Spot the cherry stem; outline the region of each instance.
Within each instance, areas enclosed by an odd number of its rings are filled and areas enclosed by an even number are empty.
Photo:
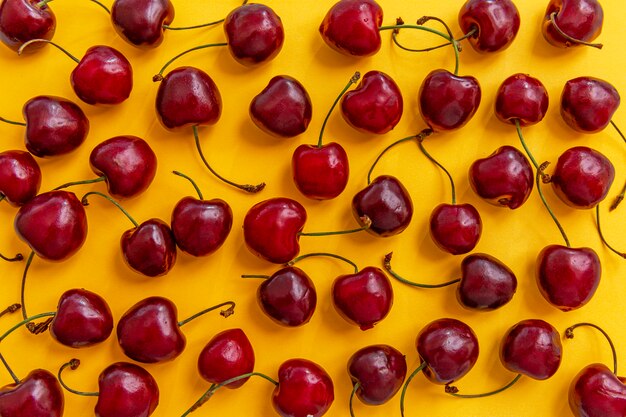
[[[413,282],[406,279],[396,273],[392,270],[391,263],[393,252],[392,252],[385,255],[383,263],[384,268],[392,277],[401,282],[408,285],[419,288],[430,289],[440,288],[452,285],[457,283],[461,281],[461,279],[456,279],[446,282],[439,284],[425,284]]]
[[[53,1],[54,0],[42,0],[36,4],[36,7],[41,9],[41,8],[45,6],[49,3]]]
[[[87,193],[82,197],[81,202],[85,207],[89,205],[88,197],[91,195],[97,195],[107,200],[113,204],[132,222],[135,227],[138,227],[139,225],[131,215],[116,201],[107,195],[96,191],[92,191]]]
[[[61,51],[71,59],[77,63],[77,64],[80,63],[80,60],[70,53],[65,49],[56,43],[52,41],[45,39],[33,39],[21,45],[17,52],[19,54],[17,55],[21,55],[26,47],[34,43],[38,43],[42,42],[50,44],[54,46]]]
[[[588,326],[586,327],[591,327],[601,332],[608,342],[613,356],[613,372],[616,376],[618,372],[617,361],[617,356],[615,347],[610,337],[603,329],[598,326],[594,324],[585,322],[581,322],[573,325],[569,327],[565,330],[565,337],[568,339],[574,339],[574,330],[579,327]]]
[[[6,199],[6,195],[0,194],[0,202],[4,201]]]
[[[6,119],[2,117],[0,117],[0,121],[5,123],[14,125],[23,126],[27,126],[27,124],[23,122],[19,122]]]
[[[27,274],[34,257],[35,253],[34,251],[31,251],[26,261],[22,277],[20,297],[20,303],[21,301],[23,319],[27,319],[28,317],[26,310],[25,303],[25,292],[26,280]]]
[[[556,216],[550,207],[543,193],[542,189],[541,184],[546,182],[546,178],[550,177],[544,173],[545,168],[549,165],[549,162],[545,162],[540,165],[536,175],[536,180],[537,190],[543,204],[552,218],[559,230],[568,248],[571,247],[570,242],[562,226],[558,220]]]
[[[371,219],[367,216],[361,216],[360,221],[365,224],[361,227],[353,229],[337,231],[313,232],[298,232],[298,236],[305,236],[314,237],[334,235],[339,235],[350,234],[360,232],[366,230],[370,228],[372,223]]]
[[[214,43],[197,46],[180,53],[168,61],[166,63],[161,69],[153,78],[153,82],[158,82],[163,80],[163,72],[175,61],[179,58],[189,53],[197,50],[204,49],[212,47],[227,46],[228,44],[224,42],[220,43]]]
[[[0,337],[0,343],[8,336],[16,330],[29,323],[34,321],[45,317],[52,318],[56,315],[56,312],[47,312],[45,313],[41,313],[25,319],[15,325],[7,331],[2,335]]]
[[[78,391],[69,387],[63,380],[62,376],[62,372],[68,367],[72,370],[76,370],[80,365],[80,360],[75,358],[61,366],[57,374],[58,379],[63,388],[69,392],[76,395],[96,397],[99,396],[99,392],[88,392]]]
[[[625,183],[620,193],[614,200],[612,204],[609,209],[609,211],[612,211],[616,209],[622,201],[624,199],[626,192],[626,183]]]
[[[357,391],[361,386],[360,382],[356,382],[353,387],[352,391],[349,398],[349,407],[350,415],[351,417],[355,417],[354,411],[353,408],[353,399]]]
[[[17,253],[14,257],[10,258],[0,253],[0,259],[1,259],[8,262],[14,262],[21,261],[24,259],[22,254],[21,253]]]
[[[606,247],[619,256],[623,258],[626,258],[626,253],[621,252],[617,250],[608,243],[603,235],[601,228],[600,217],[600,213],[599,208],[600,204],[596,204],[596,223],[598,232],[602,242]]]
[[[110,16],[111,12],[109,8],[105,5],[99,1],[97,0],[89,0],[92,2],[96,4],[106,11]],[[50,0],[48,1],[53,1],[51,0]]]
[[[13,371],[4,357],[0,352],[0,360],[3,364],[6,369],[12,378],[14,380],[15,384],[19,384],[21,381]]]
[[[240,277],[246,279],[268,279],[272,276],[269,275],[257,274],[245,274],[240,276]]]
[[[162,25],[163,29],[170,30],[189,30],[206,27],[213,26],[224,22],[225,20],[224,18],[219,20],[207,23],[192,26],[182,27],[172,27],[168,25]],[[242,6],[248,3],[248,0],[244,0],[241,6]]]
[[[0,317],[1,317],[7,314],[11,314],[17,311],[21,308],[21,304],[17,303],[14,303],[6,308],[2,311],[0,311]]]
[[[616,124],[611,120],[610,123],[621,137],[624,141],[625,143],[626,141],[626,137]]]
[[[418,368],[409,376],[404,384],[401,394],[400,401],[400,408],[401,416],[404,417],[404,413],[405,407],[404,405],[406,392],[409,384],[416,375],[426,367],[426,362],[422,362]]]
[[[409,48],[403,45],[398,41],[397,36],[400,30],[392,32],[392,40],[396,46],[406,51],[419,53],[424,52],[428,52],[442,48],[451,45],[451,42],[444,43],[433,47],[418,49]],[[463,36],[454,40],[459,42],[474,36],[478,31],[477,27],[473,26],[469,32]],[[403,24],[402,20],[398,17],[398,24]]]
[[[549,20],[552,26],[557,32],[561,36],[568,41],[572,43],[577,44],[593,47],[598,49],[602,49],[603,44],[599,43],[591,43],[581,40],[572,37],[567,34],[560,28],[556,22],[556,17],[559,12],[554,12],[549,16]]]
[[[423,145],[423,139],[418,139],[418,145],[421,151],[429,160],[440,168],[448,176],[451,186],[451,201],[452,205],[456,205],[456,190],[453,178],[447,169],[442,165],[433,157],[428,153]]]
[[[535,159],[532,153],[528,147],[523,136],[519,119],[515,119],[514,121],[519,138],[522,145],[526,153],[536,169],[537,170],[539,170],[539,165],[537,161]]]
[[[490,392],[479,394],[458,394],[458,387],[446,385],[445,392],[455,397],[468,399],[475,398],[481,398],[490,396],[495,395],[504,391],[508,389],[514,385],[519,381],[523,374],[518,374],[516,377],[504,386],[500,388]]]
[[[212,383],[208,390],[183,414],[183,417],[186,416],[199,408],[210,399],[212,395],[212,391],[215,387],[218,384]]]
[[[350,79],[348,83],[336,98],[332,105],[330,109],[327,113],[320,130],[319,139],[318,138],[317,148],[322,148],[323,140],[323,136],[327,123],[332,112],[342,97],[346,92],[352,85],[357,83],[360,78],[361,74],[357,71]]]
[[[177,324],[179,328],[199,317],[207,313],[227,305],[229,306],[227,309],[220,311],[220,315],[226,318],[233,314],[236,304],[231,301],[227,301],[214,306],[210,307],[195,314],[191,316],[184,320],[180,321]]]
[[[299,256],[290,261],[285,265],[292,266],[296,263],[304,259],[312,257],[328,257],[338,259],[343,261],[349,264],[354,268],[355,274],[358,273],[359,269],[357,265],[352,261],[342,256],[330,253],[311,253]]]
[[[198,133],[198,126],[192,126],[196,147],[202,161],[209,171],[220,180],[225,183],[239,189],[252,194],[257,193],[264,189],[266,184],[263,182],[256,185],[246,184],[239,184],[229,180],[223,177],[214,170],[210,165],[205,157],[203,152],[201,146]]]
[[[172,171],[173,174],[182,177],[186,179],[191,183],[198,195],[200,200],[205,200],[201,191],[194,180],[188,176],[178,171]]]
[[[103,175],[103,176],[98,177],[93,179],[85,180],[70,182],[63,184],[53,189],[55,190],[59,190],[78,185],[84,185],[102,182],[106,181],[107,177]]]
[[[374,169],[384,154],[385,154],[391,149],[397,145],[415,139],[422,140],[429,136],[433,133],[432,129],[423,129],[420,133],[398,140],[394,142],[388,146],[379,154],[370,168],[367,175],[367,181],[368,185],[371,184],[371,175]]]

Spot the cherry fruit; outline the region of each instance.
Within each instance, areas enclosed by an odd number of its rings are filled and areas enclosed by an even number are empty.
[[[511,0],[467,0],[459,12],[458,20],[461,28],[464,33],[468,34],[475,30],[475,33],[468,37],[468,41],[475,50],[482,53],[489,53],[501,51],[509,47],[517,35],[520,25],[520,20],[519,11]]]
[[[304,359],[290,359],[281,364],[278,371],[278,384],[274,390],[272,397],[272,404],[277,413],[282,417],[300,416],[321,417],[329,410],[334,400],[334,386],[330,377],[324,369],[311,361]]]
[[[111,10],[111,19],[114,28],[118,35],[127,42],[135,46],[143,48],[154,48],[160,45],[163,40],[164,25],[168,25],[173,21],[175,13],[173,5],[170,0],[115,0],[112,5]]]
[[[585,133],[595,133],[601,131],[610,123],[613,116],[620,104],[620,95],[614,86],[603,80],[593,77],[579,77],[567,81],[562,91],[560,111],[564,121],[574,130]]]
[[[255,361],[254,351],[248,338],[244,332],[238,328],[221,331],[208,342],[199,355],[197,367],[199,372],[203,379],[213,384],[219,384],[237,376],[253,372]],[[225,386],[232,389],[241,387],[248,379],[241,379]]]
[[[18,150],[10,150],[8,151],[0,152],[0,200],[5,200],[11,205],[17,207],[25,204],[38,194],[41,183],[41,170],[38,164],[29,152]]]
[[[495,113],[499,120],[503,122],[512,124],[519,123],[520,126],[527,126],[535,124],[541,121],[544,117],[548,108],[549,100],[546,88],[539,80],[526,74],[517,73],[504,80],[497,91],[495,107]]]
[[[545,13],[545,18],[542,27],[542,33],[544,37],[551,45],[564,48],[581,45],[594,46],[592,47],[601,48],[601,44],[591,44],[600,34],[602,29],[604,15],[603,10],[598,0],[550,0]]]
[[[620,417],[626,413],[626,379],[615,375],[605,364],[594,363],[587,366],[580,371],[575,377],[570,385],[569,392],[569,403],[572,413],[577,417]]]
[[[455,255],[467,253],[474,249],[480,238],[482,231],[482,221],[478,212],[475,207],[470,204],[440,204],[432,211],[430,219],[430,235],[433,241],[441,250]]]
[[[34,39],[44,39],[51,40],[54,35],[56,28],[56,18],[53,12],[47,3],[42,4],[37,0],[4,0],[0,6],[0,40],[8,47],[17,52],[24,43]],[[46,45],[42,43],[34,45],[26,49],[26,52],[33,52]]]
[[[30,372],[26,377],[21,380],[17,380],[13,383],[0,388],[0,415],[8,417],[62,417],[64,412],[64,398],[62,388],[55,376],[47,370],[37,369]]]

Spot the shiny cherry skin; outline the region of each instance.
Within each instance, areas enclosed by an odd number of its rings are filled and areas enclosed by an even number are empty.
[[[580,146],[568,149],[558,159],[551,181],[554,191],[561,200],[571,207],[579,209],[593,208],[605,198],[613,182],[615,175],[615,168],[608,158],[599,152],[587,147]]]
[[[401,388],[407,373],[407,365],[405,356],[395,348],[387,345],[372,345],[361,349],[354,353],[348,361],[348,371],[353,385],[358,383],[359,387],[356,391],[356,396],[364,403],[370,405],[380,405],[389,401]]]
[[[539,254],[537,263],[536,278],[540,292],[550,304],[563,311],[570,311],[584,306],[593,296],[599,284],[601,275],[601,265],[597,254],[591,248],[570,248],[558,245],[551,245],[544,248]]]
[[[192,126],[209,125],[215,124],[220,119],[222,108],[222,102],[220,92],[211,77],[203,71],[194,67],[180,67],[169,72],[161,82],[158,89],[156,101],[157,116],[162,125],[169,130],[181,130]]]
[[[178,326],[177,309],[174,303],[168,299],[154,296],[141,300],[126,311],[117,324],[117,339],[124,353],[133,360],[144,363],[159,363],[175,359],[182,353],[186,345],[186,338]]]
[[[626,415],[626,379],[617,376],[604,364],[595,363],[587,366],[580,371],[573,380],[569,388],[569,403],[572,413],[577,417],[618,417]]]
[[[479,31],[467,40],[477,52],[486,53],[499,52],[509,47],[517,35],[520,25],[520,20],[519,11],[511,0],[467,0],[459,12],[458,21],[463,32],[467,34],[475,28]]]
[[[317,303],[317,295],[314,283],[304,271],[294,266],[287,266],[275,272],[258,287],[257,294],[257,301],[262,311],[275,322],[283,326],[296,327],[303,325],[309,322],[315,310]]]
[[[433,241],[441,250],[455,255],[467,253],[474,249],[480,238],[482,231],[482,220],[477,210],[470,204],[440,204],[432,211],[430,219],[430,235]]]
[[[98,380],[99,392],[98,399],[95,409],[95,416],[100,417],[148,417],[155,411],[159,402],[159,389],[156,381],[150,373],[140,366],[125,362],[118,362],[109,366],[101,372]]]
[[[462,278],[457,288],[457,299],[462,306],[472,310],[485,311],[490,311],[501,307],[511,301],[517,289],[517,278],[511,269],[494,257],[483,253],[475,253],[464,258],[461,265],[462,271]]]
[[[121,103],[129,97],[133,87],[133,72],[131,64],[123,54],[112,47],[100,45],[89,48],[72,73],[70,78],[71,84],[77,96],[86,103],[94,105],[100,104],[113,105]]]
[[[114,28],[118,35],[127,42],[135,46],[142,48],[154,48],[158,46],[162,43],[164,30],[163,25],[168,25],[173,21],[175,13],[173,5],[170,0],[115,0],[111,7],[111,19]]]
[[[556,12],[555,20],[559,28],[568,36],[579,41],[591,42],[597,38],[601,33],[603,22],[603,10],[598,0],[550,0],[545,13],[545,17],[542,26],[542,33],[544,37],[551,45],[563,48],[581,45],[564,38],[554,27],[550,21],[550,16]]]
[[[36,196],[40,188],[42,175],[39,165],[30,153],[19,150],[9,150],[0,153],[0,196],[12,206],[18,207],[26,203]]]
[[[384,134],[392,130],[400,120],[403,112],[403,98],[398,86],[390,76],[380,71],[370,71],[365,74],[356,88],[343,95],[341,103],[342,116],[350,126],[364,133]]]
[[[471,328],[466,324],[456,319],[442,318],[430,323],[422,329],[418,335],[416,342],[417,349],[421,362],[427,364],[423,371],[430,381],[438,384],[447,385],[459,379],[472,369],[478,358],[479,348],[477,337]]]
[[[516,209],[526,202],[534,186],[534,174],[531,166],[526,156],[516,148],[508,145],[499,148],[487,157],[479,159],[472,164],[469,170],[470,185],[475,193],[489,203],[499,207],[507,207],[511,209]]]
[[[595,133],[604,129],[610,122],[615,112],[620,104],[620,96],[616,88],[606,81],[593,77],[584,76],[573,79],[567,81],[562,92],[560,109],[561,115],[568,126],[577,131],[585,133]]]
[[[41,258],[51,261],[62,261],[68,259],[81,248],[85,241],[87,233],[87,225],[86,214],[83,206],[74,193],[59,190],[39,194],[21,207],[17,212],[14,222],[15,229],[19,238],[26,242],[33,251]]]
[[[318,365],[306,359],[290,359],[281,364],[278,371],[278,385],[274,390],[272,398],[272,404],[276,412],[282,417],[321,417],[328,411],[334,400],[334,385],[328,373]]]
[[[505,333],[500,346],[500,359],[504,367],[512,372],[525,375],[537,380],[545,380],[554,375],[560,366],[562,357],[562,345],[559,333],[553,326],[542,320],[536,319],[522,320],[513,326]]]
[[[31,40],[38,39],[52,40],[56,29],[56,18],[53,12],[47,3],[39,7],[40,0],[4,0],[0,6],[0,40],[8,47],[16,52],[25,43]],[[43,43],[35,43],[26,48],[24,52],[34,52],[47,44]]]
[[[284,41],[284,29],[280,17],[268,6],[261,4],[245,4],[230,12],[223,24],[229,51],[236,61],[245,66],[255,66],[271,60],[276,57],[282,48]]]
[[[13,383],[0,388],[0,414],[4,417],[62,417],[64,410],[64,400],[63,389],[55,376],[47,370],[37,369],[32,371],[18,383]]]
[[[481,99],[481,89],[477,79],[470,76],[457,76],[444,69],[438,69],[429,73],[422,83],[419,93],[419,110],[422,117],[432,130],[436,132],[455,130],[462,127],[473,117],[479,106]]]
[[[172,231],[167,223],[157,218],[153,218],[142,223],[137,227],[130,229],[123,233],[121,240],[121,248],[124,260],[129,267],[137,272],[149,277],[155,277],[165,275],[171,270],[175,263],[177,258],[176,243]]]
[[[393,303],[393,289],[390,281],[386,274],[379,268],[373,267],[367,267],[356,273],[343,275],[335,279],[332,286],[332,294],[333,304],[337,312],[346,320],[352,324],[357,325],[362,330],[367,330],[372,328],[389,314]]]
[[[547,91],[544,85],[537,79],[526,74],[517,73],[507,78],[500,86],[496,94],[495,113],[499,120],[505,123],[514,124],[516,120],[519,121],[520,126],[527,126],[535,124],[541,121],[544,117],[548,108],[549,101]]]
[[[157,166],[156,154],[145,140],[135,136],[118,136],[109,139],[97,145],[90,154],[90,166],[96,175],[105,177],[109,194],[117,198],[129,198],[139,195],[149,187],[155,177]]]
[[[385,237],[397,235],[406,229],[410,223],[413,213],[413,204],[408,192],[398,179],[392,176],[383,175],[374,179],[369,185],[354,196],[352,202],[352,211],[355,218],[361,225],[365,226],[363,219],[367,216],[371,221],[371,226],[365,230],[376,236]]]
[[[379,4],[372,0],[340,0],[327,12],[319,28],[322,39],[334,50],[345,55],[363,57],[375,54],[381,48],[381,40],[379,28],[382,24],[383,16],[383,11]]]
[[[299,252],[299,234],[302,230],[307,218],[306,209],[298,202],[288,198],[273,198],[257,203],[246,214],[243,227],[245,244],[254,255],[273,263],[284,264],[296,257]]]
[[[26,123],[25,144],[27,150],[36,156],[42,157],[56,156],[66,154],[76,149],[84,142],[89,131],[90,124],[86,116],[80,107],[71,101],[60,97],[50,96],[35,96],[25,103],[22,112]]]
[[[113,320],[111,311],[105,300],[97,294],[84,289],[72,289],[63,293],[58,302],[56,314],[51,322],[49,330],[53,338],[63,345],[74,348],[88,347],[105,341],[110,335],[113,329]]]
[[[347,153],[341,145],[335,142],[330,142],[321,146],[304,144],[297,147],[292,157],[292,176],[297,189],[306,197],[317,200],[328,200],[337,197],[344,191],[349,179],[349,163]]]
[[[199,355],[197,367],[199,372],[203,379],[213,384],[218,384],[225,381],[243,374],[250,373],[254,371],[255,358],[254,351],[250,341],[244,332],[240,328],[235,328],[222,331],[216,335],[208,342]],[[228,384],[224,386],[232,389],[241,387],[249,378],[245,378]]]
[[[287,138],[296,136],[306,131],[312,117],[312,106],[310,96],[302,84],[294,78],[286,75],[279,75],[272,78],[268,84],[252,101],[249,108],[249,114],[255,125],[265,132],[274,136]]]

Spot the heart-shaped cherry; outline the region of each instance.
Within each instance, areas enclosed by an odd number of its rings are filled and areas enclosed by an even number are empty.
[[[312,117],[312,106],[310,96],[302,84],[294,78],[286,75],[279,75],[272,78],[267,85],[252,101],[249,108],[249,114],[255,125],[265,132],[273,136],[289,138],[304,133],[307,129]]]
[[[403,112],[403,98],[398,86],[390,76],[380,71],[370,71],[365,74],[357,87],[343,96],[341,103],[342,115],[348,124],[361,132],[379,134],[383,134],[392,130],[400,120]]]
[[[611,84],[599,78],[585,76],[572,79],[566,82],[562,91],[560,113],[567,125],[577,131],[585,133],[595,133],[601,131],[610,123],[613,116],[620,104],[620,96],[616,88]]]
[[[9,150],[0,153],[0,200],[4,200],[14,207],[18,207],[25,204],[37,195],[41,184],[41,170],[38,164],[29,152],[18,150]]]
[[[600,35],[602,29],[604,13],[600,3],[596,0],[550,0],[545,13],[544,21],[542,27],[542,33],[545,39],[551,44],[558,47],[564,48],[581,45],[591,46],[597,48],[602,48],[602,44],[590,43]]]
[[[548,108],[549,100],[546,88],[538,79],[526,74],[517,73],[504,80],[496,93],[495,114],[501,122],[514,124],[518,122],[520,126],[527,126],[535,124],[541,121],[544,117]]]
[[[164,25],[167,26],[173,21],[175,13],[173,5],[170,0],[115,0],[112,5],[110,13],[113,26],[118,35],[127,42],[135,46],[142,48],[154,48],[160,45],[163,40]]]
[[[56,17],[47,2],[42,4],[37,0],[4,0],[0,6],[0,40],[11,49],[17,52],[24,43],[34,39],[44,39],[51,40],[54,35],[56,27]],[[24,52],[33,52],[46,45],[44,43],[33,45]]]
[[[468,37],[468,41],[475,50],[482,53],[489,53],[501,51],[509,47],[517,35],[520,24],[520,20],[519,11],[511,0],[467,0],[461,8],[459,12],[458,19],[459,25],[465,34],[474,33]]]
[[[17,380],[13,383],[0,388],[0,414],[4,417],[62,417],[64,412],[64,398],[62,388],[55,376],[47,370],[37,369],[30,372],[26,377],[21,380]]]

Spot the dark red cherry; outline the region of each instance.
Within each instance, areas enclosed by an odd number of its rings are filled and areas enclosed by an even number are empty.
[[[356,89],[348,92],[343,96],[341,104],[343,118],[353,127],[361,132],[379,134],[383,134],[392,130],[400,120],[403,112],[403,98],[398,86],[390,76],[380,71],[368,71],[363,77]]]
[[[155,218],[143,222],[137,226],[124,232],[121,238],[121,247],[124,259],[128,266],[137,272],[150,277],[155,277],[167,274],[175,264],[177,255],[175,238],[168,224],[159,219]]]
[[[486,254],[478,253],[474,253],[464,258],[461,264],[462,272],[462,278],[457,288],[457,298],[460,304],[467,308],[483,311],[488,311],[496,309],[506,304],[511,300],[515,293],[517,288],[517,279],[512,270],[496,258]]]
[[[294,78],[284,75],[280,75],[272,78],[269,83],[252,101],[249,108],[249,113],[252,120],[260,129],[271,135],[281,137],[294,137],[306,131],[312,117],[312,106],[310,96],[302,84]]]
[[[348,372],[353,384],[359,384],[355,394],[364,403],[370,405],[381,405],[390,400],[402,386],[406,376],[407,368],[405,356],[395,348],[387,345],[373,345],[361,349],[354,353],[348,361]]]
[[[472,118],[479,106],[481,99],[481,90],[477,79],[470,76],[461,77],[442,69],[438,69],[429,73],[422,83],[419,93],[419,110],[422,117],[433,131],[447,131],[457,129],[463,126]]]
[[[306,210],[301,204],[294,200],[287,198],[272,198],[256,204],[246,214],[243,225],[244,239],[247,247],[255,255],[272,263],[283,264],[295,258],[299,252],[299,234],[302,230],[307,218]]]
[[[221,331],[208,342],[199,355],[197,367],[201,376],[210,383],[217,384],[238,376],[253,372],[254,369],[255,359],[253,348],[246,334],[238,328]],[[245,378],[224,386],[232,389],[241,387],[249,378]]]
[[[64,413],[64,398],[62,388],[55,376],[47,370],[37,369],[32,371],[18,383],[13,383],[0,388],[0,415],[4,417],[62,417]]]
[[[254,66],[271,60],[281,51],[284,40],[284,29],[280,17],[268,6],[261,4],[245,4],[230,12],[223,24],[230,53],[236,61],[245,66]]]
[[[600,4],[597,0],[550,0],[546,10],[542,30],[544,38],[552,45],[563,48],[580,45],[581,41],[587,43],[591,42],[599,36],[601,32],[603,23],[603,10]],[[552,15],[558,30],[551,20]]]
[[[89,131],[90,124],[86,116],[80,107],[71,101],[60,97],[50,96],[35,96],[25,103],[22,112],[26,123],[25,142],[27,150],[37,157],[44,157],[61,155],[71,152],[83,143]]]
[[[548,95],[545,86],[537,79],[526,74],[517,73],[504,80],[497,91],[495,107],[495,113],[499,120],[504,122],[514,124],[517,120],[521,126],[527,126],[535,124],[541,121],[545,117],[549,102]]]
[[[328,11],[319,28],[322,39],[333,49],[345,55],[360,56],[360,57],[374,55],[381,47],[381,38],[378,28],[382,25],[383,11],[379,4],[372,0],[340,0]]]
[[[480,238],[482,230],[482,222],[478,212],[471,204],[440,204],[432,211],[430,219],[430,234],[433,241],[440,249],[455,255],[467,253],[474,249]]]
[[[620,104],[620,95],[614,86],[603,80],[597,78],[587,77],[580,77],[567,81],[562,92],[560,112],[565,122],[572,128],[577,131],[587,133],[595,133],[604,129],[610,122],[615,112]]]
[[[19,150],[11,150],[0,152],[0,196],[10,204],[16,207],[23,205],[37,195],[41,184],[41,169],[31,154],[27,152]]]
[[[21,207],[16,214],[14,224],[18,237],[27,243],[34,252],[41,258],[52,261],[61,261],[70,257],[81,248],[86,238],[87,230],[86,214],[83,206],[76,196],[70,192],[60,190],[39,194]]]
[[[582,209],[593,208],[605,198],[613,182],[615,175],[615,169],[609,159],[599,152],[590,148],[580,146],[568,149],[558,159],[551,181],[556,194],[564,202],[573,208]]]
[[[296,327],[308,323],[314,313],[317,303],[317,296],[314,283],[304,271],[294,266],[287,266],[274,273],[259,286],[257,292],[257,300],[263,312],[274,321],[279,324],[291,327]]]
[[[99,295],[84,289],[72,289],[63,293],[58,302],[56,314],[51,322],[49,330],[52,337],[62,344],[74,348],[79,348],[91,346],[105,341],[111,334],[113,327],[113,320],[111,311],[105,300]]]
[[[460,10],[458,18],[459,24],[463,32],[467,34],[473,30],[478,31],[468,39],[470,45],[477,51],[483,53],[488,53],[501,51],[509,47],[515,38],[518,32],[520,24],[520,18],[518,10],[512,1],[508,0],[467,0]]]
[[[159,85],[156,101],[157,116],[164,127],[170,130],[179,130],[193,126],[216,124],[221,115],[222,105],[221,96],[215,82],[203,71],[193,67],[179,67],[168,73]]]
[[[502,146],[485,158],[479,159],[472,164],[469,170],[469,176],[470,184],[475,193],[486,201],[496,206],[514,209],[519,208],[528,198],[534,186],[534,175],[530,164],[526,156],[517,149],[511,146]]]
[[[116,32],[126,41],[135,46],[143,48],[154,48],[158,46],[162,43],[164,30],[163,25],[168,25],[173,21],[175,13],[172,3],[168,0],[115,0],[111,7],[111,21]]]
[[[392,176],[384,175],[376,178],[369,185],[354,196],[352,202],[352,211],[354,216],[362,227],[364,225],[363,218],[368,217],[371,221],[371,226],[365,230],[377,236],[387,237],[399,234],[407,228],[412,218],[413,212],[413,206],[412,201],[408,192],[398,179]]]
[[[536,274],[537,283],[541,293],[550,304],[563,311],[570,311],[581,307],[587,303],[594,294],[599,284],[601,275],[601,265],[597,254],[591,248],[573,248],[557,245],[551,245],[544,248],[538,256]]]
[[[281,364],[278,373],[278,385],[274,390],[272,398],[272,404],[276,412],[282,417],[321,417],[328,411],[334,400],[334,386],[332,380],[325,370],[318,365],[306,359],[290,359]]]
[[[20,47],[26,42],[36,39],[44,39],[51,40],[54,35],[56,27],[56,18],[53,12],[47,3],[43,4],[38,0],[4,0],[0,6],[0,40],[11,49],[17,52]],[[46,45],[43,43],[37,43],[26,48],[25,52],[33,52]]]
[[[504,367],[512,372],[525,375],[538,380],[546,380],[556,373],[561,363],[562,353],[562,345],[559,333],[553,326],[543,320],[535,319],[529,319],[517,323],[508,330],[502,340],[500,347],[500,359]]]
[[[299,191],[308,198],[319,200],[325,200],[332,199],[341,194],[347,185],[349,177],[349,165],[347,153],[339,143],[331,142],[318,147],[317,145],[301,145],[296,148],[292,157],[292,173],[294,182]]]
[[[159,389],[156,381],[150,373],[138,365],[125,362],[117,362],[104,369],[100,375],[98,381],[99,390],[97,403],[95,407],[95,416],[100,417],[149,417],[157,408],[159,401]]]
[[[128,198],[136,196],[146,190],[152,182],[156,173],[157,163],[156,155],[147,142],[137,136],[118,136],[109,139],[97,145],[90,154],[90,165],[95,174],[99,176],[104,176],[107,183],[108,191],[111,196],[118,198]]]
[[[356,273],[338,276],[334,281],[332,287],[333,304],[339,314],[349,322],[358,326],[362,330],[368,330],[387,316],[393,304],[393,291],[390,280],[381,269],[374,267],[367,267]]]
[[[572,413],[577,417],[620,417],[626,414],[626,380],[613,374],[606,365],[596,363],[587,366],[580,371],[573,380],[569,388],[569,403]]]

